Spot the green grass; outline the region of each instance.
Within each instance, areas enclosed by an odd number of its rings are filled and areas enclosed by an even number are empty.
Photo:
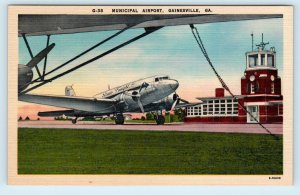
[[[161,132],[104,130],[106,131],[92,130],[41,129],[19,128],[18,135],[18,173],[21,174],[282,174],[283,171],[282,136],[278,141],[269,135],[247,134],[208,133],[184,132]]]

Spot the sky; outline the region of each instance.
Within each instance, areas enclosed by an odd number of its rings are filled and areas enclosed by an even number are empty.
[[[195,97],[201,97],[214,96],[214,90],[221,85],[205,59],[192,34],[189,25],[165,27],[84,67],[78,70],[30,92],[36,94],[43,94],[64,95],[64,88],[68,85],[73,85],[77,95],[89,97],[107,89],[109,84],[111,88],[134,80],[159,74],[166,74],[180,82],[177,92],[182,98],[195,102]],[[279,75],[283,75],[283,28],[282,19],[266,19],[260,20],[226,22],[196,25],[205,46],[207,53],[218,72],[234,94],[240,95],[240,80],[245,70],[245,52],[251,51],[251,33],[254,33],[254,43],[258,44],[261,40],[261,33],[264,33],[264,40],[271,43],[266,47],[275,46],[277,53],[277,67],[279,71]],[[104,31],[102,32],[94,32],[51,36],[50,43],[56,43],[55,47],[48,56],[48,62],[47,71],[52,69],[68,60],[109,36],[118,31]],[[131,29],[89,53],[85,56],[70,64],[60,72],[98,55],[119,44],[144,32],[143,29]],[[34,119],[38,111],[56,110],[58,108],[19,102],[19,114],[23,117],[29,116]],[[46,43],[46,35],[27,38],[35,55],[44,48]],[[23,40],[19,37],[19,64],[26,64],[31,59]]]

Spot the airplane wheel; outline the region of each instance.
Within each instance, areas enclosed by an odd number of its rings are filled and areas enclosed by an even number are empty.
[[[124,120],[125,120],[123,115],[121,114],[117,114],[115,120],[115,124],[122,124],[120,125],[124,124]]]
[[[77,118],[73,118],[75,119],[72,119],[72,124],[76,124],[77,122]]]
[[[160,115],[158,115],[156,121],[157,125],[163,125],[165,121],[165,120],[164,116]]]

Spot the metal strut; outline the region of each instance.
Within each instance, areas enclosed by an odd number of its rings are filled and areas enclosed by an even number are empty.
[[[50,82],[61,77],[78,69],[82,67],[107,55],[129,44],[140,39],[141,38],[146,36],[163,27],[158,27],[156,28],[146,28],[144,33],[141,34],[111,49],[95,57],[80,64],[68,70],[53,77],[49,79],[43,81],[43,82],[36,85],[30,88],[19,93],[19,95],[21,95],[33,90]]]
[[[48,55],[46,55],[44,61],[43,72],[41,80],[44,81],[45,73],[46,72],[47,58]],[[51,35],[47,35],[47,39],[46,48],[49,46],[50,36]]]
[[[84,55],[89,52],[101,45],[108,41],[117,36],[131,27],[132,26],[129,26],[119,31],[107,38],[103,40],[86,50],[76,56],[72,58],[66,62],[62,64],[48,72],[44,74],[44,77],[60,69],[70,63]],[[38,78],[28,83],[29,84],[31,84],[36,82],[40,79]]]
[[[22,36],[27,48],[29,53],[31,57],[31,59],[34,58],[33,54],[28,42],[26,37],[24,33],[22,33]],[[39,78],[42,78],[41,74],[37,65],[35,65],[35,68],[39,76]]]
[[[190,24],[190,27],[193,35],[204,56],[208,62],[214,73],[216,75],[222,86],[233,98],[237,100],[238,99],[231,91],[227,85],[218,73],[212,63],[205,48],[199,33],[196,27],[195,28],[193,24]],[[267,133],[278,139],[278,137],[269,130],[252,115],[239,101],[237,101],[239,106],[243,108],[243,110],[247,112]]]

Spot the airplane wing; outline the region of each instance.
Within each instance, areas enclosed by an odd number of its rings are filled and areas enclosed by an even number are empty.
[[[143,28],[156,27],[182,25],[198,24],[222,22],[246,20],[266,19],[273,18],[282,18],[283,14],[220,14],[216,15],[200,14],[190,15],[184,14],[148,15],[66,15],[29,15],[19,15],[19,20],[18,24],[19,36],[26,33],[26,36],[51,35],[60,34],[66,34],[97,31],[118,30],[128,27],[135,28]]]
[[[110,113],[115,111],[115,106],[117,102],[113,100],[109,99],[102,99],[90,98],[74,96],[59,96],[41,95],[37,95],[25,94],[19,96],[19,101],[22,101],[32,103],[47,105],[65,108],[90,112],[95,112]]]

